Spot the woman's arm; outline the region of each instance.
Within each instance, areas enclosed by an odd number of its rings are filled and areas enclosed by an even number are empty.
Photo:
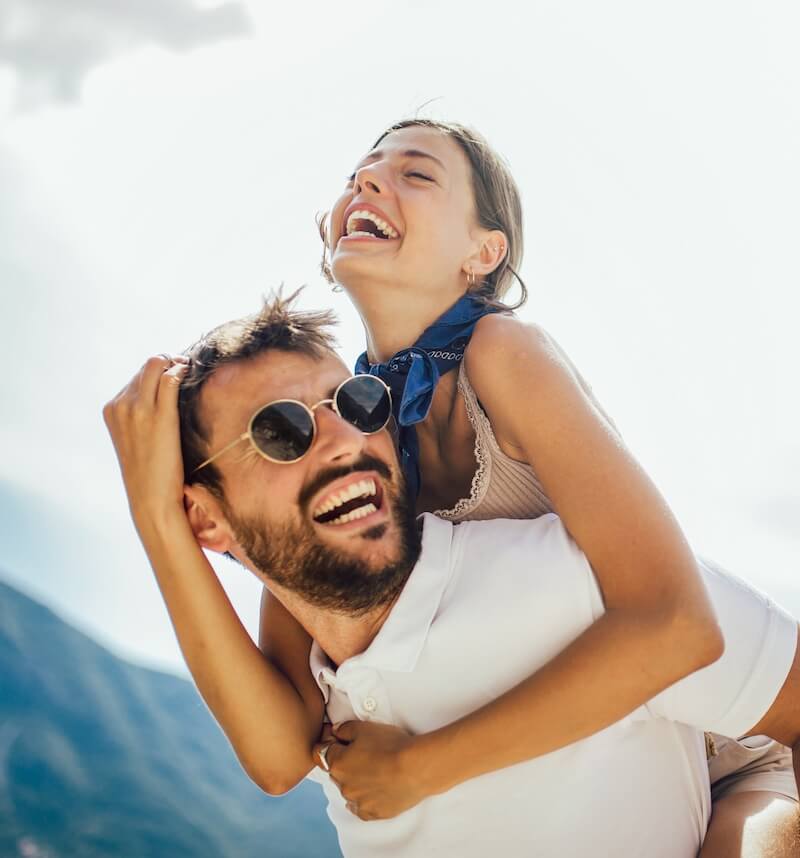
[[[586,555],[599,582],[607,612],[550,663],[500,699],[419,743],[419,756],[450,775],[432,777],[443,788],[473,776],[544,754],[594,733],[619,720],[671,684],[720,658],[725,645],[694,557],[667,504],[589,396],[586,387],[545,332],[507,316],[492,315],[480,321],[466,355],[468,375],[501,444],[513,457],[530,462],[568,531]]]
[[[312,706],[262,654],[241,623],[217,577],[198,544],[184,508],[183,476],[178,429],[177,398],[181,369],[160,358],[151,358],[127,387],[104,408],[104,416],[118,455],[134,521],[156,576],[185,659],[199,691],[228,738],[248,775],[264,790],[273,794],[284,793],[302,779],[314,765],[311,752],[322,725],[322,701]]]
[[[310,670],[309,661],[312,639],[294,617],[265,586],[262,592],[259,628],[259,647],[262,653],[290,684],[304,703],[307,717],[316,728],[315,739],[318,738],[325,711],[324,702],[319,688]]]
[[[566,527],[588,558],[602,590],[606,613],[547,665],[500,698],[449,726],[410,740],[390,730],[352,722],[337,733],[350,745],[329,752],[335,778],[368,818],[396,814],[430,794],[442,792],[467,779],[551,752],[611,725],[679,679],[715,661],[723,653],[723,639],[693,555],[667,505],[590,396],[588,388],[544,331],[507,316],[491,315],[479,321],[465,357],[469,378],[505,452],[531,464]]]

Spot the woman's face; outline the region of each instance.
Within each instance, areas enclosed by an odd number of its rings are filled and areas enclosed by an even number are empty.
[[[480,245],[481,230],[477,223],[470,166],[465,153],[452,138],[434,129],[413,126],[391,133],[361,160],[331,211],[328,223],[328,237],[333,275],[336,281],[349,290],[357,290],[360,284],[369,285],[399,283],[407,291],[417,285],[429,289],[439,287],[463,291],[467,261]]]

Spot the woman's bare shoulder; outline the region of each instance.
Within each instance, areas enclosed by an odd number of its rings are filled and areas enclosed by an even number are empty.
[[[521,320],[516,314],[509,312],[497,312],[488,314],[479,319],[475,326],[473,336],[467,351],[475,346],[482,348],[492,344],[505,342],[510,336],[514,342],[532,344],[552,344],[552,338],[541,324]]]
[[[465,352],[464,363],[471,383],[480,397],[481,391],[505,385],[504,381],[524,375],[528,381],[550,374],[555,367],[565,369],[564,355],[555,341],[541,325],[523,321],[511,313],[495,313],[482,317],[476,324],[472,338]]]

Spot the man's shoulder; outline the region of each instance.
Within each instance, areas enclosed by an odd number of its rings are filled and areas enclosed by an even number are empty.
[[[420,577],[444,585],[430,615],[432,634],[427,636],[427,664],[444,671],[443,665],[486,662],[486,645],[491,647],[492,659],[481,668],[491,672],[491,688],[511,687],[539,668],[571,642],[603,613],[602,598],[591,568],[557,516],[547,515],[534,520],[495,520],[466,522],[454,525],[438,520],[431,522],[431,543],[447,544],[446,551],[428,553]],[[446,570],[436,562],[446,556]],[[484,671],[481,681],[490,680]],[[412,583],[422,588],[420,579]]]
[[[541,591],[551,586],[574,588],[578,585],[583,591],[588,586],[595,587],[594,576],[584,554],[578,547],[557,515],[550,513],[534,519],[499,519],[480,521],[465,521],[453,527],[451,556],[454,575],[453,582],[465,587],[469,582],[482,581],[483,586],[511,584],[520,588]]]
[[[559,554],[565,557],[575,558],[582,555],[558,516],[552,512],[533,519],[496,519],[476,521],[464,521],[454,526],[453,541],[454,547],[468,552],[466,560],[469,561],[469,552],[475,551],[479,552],[488,549],[506,556],[519,555],[522,562],[528,562],[533,558],[529,556],[525,557],[523,553],[533,551]]]

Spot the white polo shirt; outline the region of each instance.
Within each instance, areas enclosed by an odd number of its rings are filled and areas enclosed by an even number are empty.
[[[707,565],[703,572],[728,643],[725,655],[716,664],[675,685],[625,719],[592,736],[553,753],[467,781],[441,795],[433,796],[394,819],[364,822],[348,812],[337,788],[319,768],[311,774],[324,789],[345,858],[484,858],[488,855],[587,858],[694,858],[705,834],[710,812],[709,783],[702,728],[734,737],[744,733],[766,713],[786,678],[795,653],[797,627],[794,619],[739,580]],[[422,555],[385,623],[367,650],[334,668],[315,643],[310,662],[333,722],[358,719],[394,724],[417,735],[444,726],[496,698],[547,663],[603,613],[602,598],[588,562],[553,514],[531,521],[499,520],[453,524],[425,515]]]

